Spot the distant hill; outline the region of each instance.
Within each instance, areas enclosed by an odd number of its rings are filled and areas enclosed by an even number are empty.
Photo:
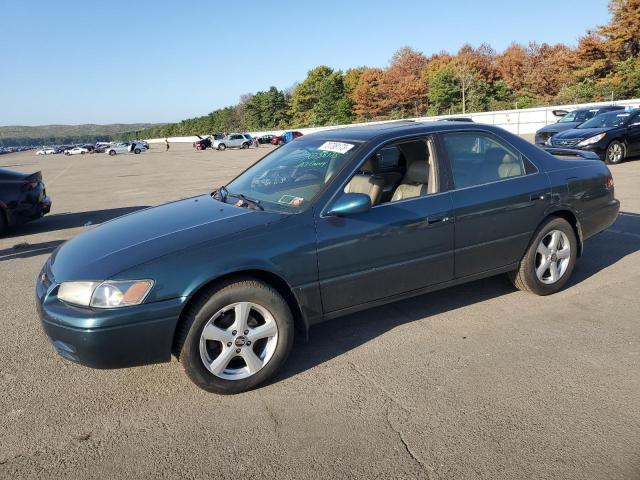
[[[71,125],[16,126],[0,126],[0,146],[42,145],[47,144],[61,144],[102,141],[110,141],[114,136],[160,126],[164,124],[140,123],[132,124],[117,124],[101,125],[93,124]]]

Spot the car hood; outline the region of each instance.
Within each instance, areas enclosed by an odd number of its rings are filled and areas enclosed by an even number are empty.
[[[256,227],[265,226],[283,219],[286,215],[269,212],[251,210],[220,202],[209,195],[203,195],[139,211],[107,222],[84,232],[59,247],[51,257],[51,271],[56,282],[75,280],[101,280],[108,279],[125,270],[162,256]]]
[[[554,123],[546,126],[539,129],[537,133],[553,133],[562,132],[571,129],[573,129],[579,125],[580,125],[580,122],[565,122],[561,123]]]
[[[554,140],[564,139],[587,138],[594,136],[600,133],[605,132],[612,130],[612,128],[599,128],[579,129],[576,128],[559,133],[554,136]]]

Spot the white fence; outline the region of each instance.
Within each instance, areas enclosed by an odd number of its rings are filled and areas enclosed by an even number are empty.
[[[524,109],[518,109],[466,114],[447,115],[427,117],[414,117],[407,120],[424,121],[431,121],[446,118],[463,116],[472,118],[474,122],[495,125],[519,135],[530,135],[546,125],[556,122],[558,118],[553,115],[552,110],[572,110],[578,108],[591,107],[614,104],[632,108],[640,108],[640,98],[620,101],[549,106]],[[334,125],[330,126],[302,128],[298,130],[304,134],[331,129],[364,125],[360,124]],[[198,136],[187,136],[185,137],[170,137],[168,142],[186,142],[191,143],[197,140]],[[266,134],[281,135],[285,130],[269,130],[265,131],[249,132],[252,136],[260,136]],[[147,139],[149,143],[164,142],[164,138]],[[383,121],[379,122],[370,122],[367,124],[374,124],[387,123],[392,121]],[[203,132],[203,136],[210,132]]]

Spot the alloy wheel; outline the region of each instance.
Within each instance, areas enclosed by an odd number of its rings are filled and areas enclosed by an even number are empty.
[[[247,302],[239,302],[224,307],[214,314],[210,320],[205,324],[200,336],[200,357],[206,369],[217,377],[227,380],[237,380],[249,377],[261,370],[271,359],[275,351],[278,340],[278,326],[271,313],[264,307],[255,303]]]
[[[613,143],[609,148],[607,153],[608,159],[610,163],[619,163],[622,159],[624,153],[621,143]]]
[[[554,284],[564,275],[569,265],[571,258],[571,248],[569,240],[566,234],[559,230],[550,230],[541,240],[536,251],[536,259],[535,266],[537,279],[545,284]]]

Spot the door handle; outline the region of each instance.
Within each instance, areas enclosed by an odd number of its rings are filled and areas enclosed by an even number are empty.
[[[530,201],[538,201],[545,200],[547,197],[548,196],[546,192],[539,192],[530,195]]]
[[[427,218],[427,223],[428,225],[432,225],[438,223],[444,223],[449,221],[450,219],[448,216],[444,215],[434,215],[436,216],[431,216]]]

